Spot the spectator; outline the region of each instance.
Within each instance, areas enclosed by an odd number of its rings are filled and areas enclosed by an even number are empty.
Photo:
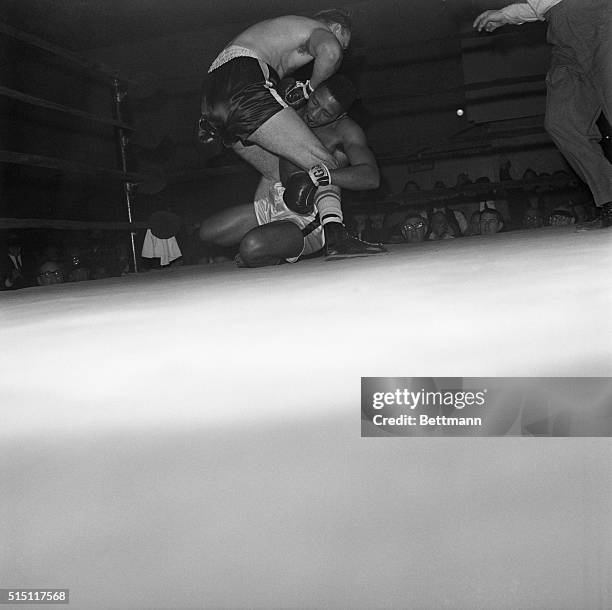
[[[479,201],[479,210],[481,211],[486,208],[495,208],[495,201],[493,197],[494,192],[491,187],[485,189],[484,185],[490,185],[491,181],[487,176],[482,176],[476,179],[475,184],[483,185],[483,190],[477,190]]]
[[[572,211],[565,206],[559,207],[553,210],[550,215],[548,224],[551,226],[565,226],[575,224],[576,219]]]
[[[101,279],[111,276],[111,268],[113,264],[113,248],[105,242],[104,235],[101,230],[93,230],[90,235],[88,251],[84,255],[90,266],[90,275],[91,279]]]
[[[544,218],[538,207],[532,206],[528,206],[525,210],[523,214],[522,223],[522,227],[526,229],[532,229],[542,227],[544,224]]]
[[[433,188],[433,192],[429,194],[428,198],[434,205],[434,207],[441,206],[445,207],[451,202],[455,205],[464,203],[469,197],[466,198],[465,194],[460,194],[453,190],[449,190],[443,181],[436,181]]]
[[[576,219],[576,223],[582,223],[592,221],[595,215],[595,207],[593,202],[582,202],[578,201],[576,202],[572,201],[571,208],[572,212]]]
[[[60,264],[55,261],[46,261],[39,267],[37,275],[37,283],[41,286],[47,286],[60,283],[64,283],[65,279],[64,276],[64,272]]]
[[[434,222],[431,220],[435,214],[440,213],[444,215],[448,226],[449,234],[452,237],[462,237],[465,233],[468,227],[468,223],[463,212],[445,207],[433,207],[430,212],[430,226],[433,231]]]
[[[503,229],[504,225],[503,217],[498,210],[491,208],[486,208],[480,212],[480,235],[489,235],[497,233]]]
[[[29,257],[22,252],[22,240],[17,234],[10,234],[7,239],[7,248],[2,260],[0,267],[0,290],[14,290],[35,285],[32,270],[33,264]]]
[[[464,187],[468,185],[472,184],[472,180],[469,177],[467,173],[461,173],[457,175],[456,187],[459,188]]]
[[[522,176],[522,180],[529,181],[536,180],[538,176],[536,171],[531,168],[526,168]]]
[[[417,192],[421,190],[420,186],[414,181],[410,180],[405,183],[403,190],[403,193],[410,193]]]
[[[471,215],[467,230],[465,235],[468,236],[480,235],[480,217],[481,213],[479,210],[475,210]]]
[[[393,206],[385,216],[383,226],[387,240],[391,240],[391,236],[399,237],[400,233],[400,226],[405,220],[408,214],[414,211],[397,202],[394,202]],[[398,243],[393,241],[390,243]]]
[[[419,243],[425,241],[429,228],[427,219],[417,213],[412,213],[405,220],[400,229],[400,233],[403,241],[407,243]]]
[[[443,211],[435,211],[430,214],[429,220],[430,230],[429,240],[434,240],[453,239],[454,235],[448,221],[447,216]]]
[[[511,161],[504,156],[500,160],[499,176],[500,182],[509,181],[513,179],[510,172],[511,165],[512,167]]]
[[[372,243],[382,243],[386,241],[388,233],[384,226],[385,214],[381,212],[375,212],[369,216],[371,226],[367,227],[365,241]]]
[[[88,280],[90,275],[90,269],[83,259],[81,250],[77,245],[72,245],[67,249],[66,256],[67,281],[72,282]]]
[[[428,223],[426,217],[414,209],[403,209],[400,214],[398,210],[392,214],[388,214],[386,220],[393,216],[394,224],[387,226],[387,243],[412,243],[424,241],[427,235],[428,229]]]

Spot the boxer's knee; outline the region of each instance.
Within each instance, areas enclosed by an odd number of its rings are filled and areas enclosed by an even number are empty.
[[[278,264],[283,259],[298,256],[303,247],[303,236],[300,228],[291,221],[277,221],[272,223],[255,228],[247,233],[241,241],[239,251],[242,261],[249,267],[258,267]]]
[[[254,230],[246,234],[240,243],[239,252],[241,258],[245,266],[250,267],[258,267],[278,264],[280,257],[271,252],[269,245],[260,231]]]
[[[243,259],[247,264],[251,261],[257,260],[259,258],[265,253],[265,244],[259,232],[251,231],[245,235],[241,241],[239,246],[240,254]]]

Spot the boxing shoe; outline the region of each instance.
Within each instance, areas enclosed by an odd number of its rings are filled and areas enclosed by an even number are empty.
[[[381,243],[372,243],[364,241],[353,235],[351,235],[343,225],[339,223],[332,223],[325,225],[326,231],[325,260],[337,260],[347,258],[361,257],[379,254],[388,252],[387,250]]]

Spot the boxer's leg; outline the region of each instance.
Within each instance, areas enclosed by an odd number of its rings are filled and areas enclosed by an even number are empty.
[[[284,157],[302,169],[306,171],[319,164],[323,163],[330,169],[338,168],[338,162],[292,108],[285,108],[271,117],[249,136],[249,141],[258,145],[278,156]],[[243,155],[246,160],[252,163],[250,159]],[[251,158],[255,155],[247,152]],[[241,151],[234,148],[239,155]],[[248,151],[249,146],[243,149]]]
[[[243,237],[252,229],[258,226],[258,221],[255,213],[253,203],[243,205],[234,207],[219,212],[204,220],[200,227],[200,239],[207,243],[224,247],[227,247],[239,244]]]
[[[301,229],[291,221],[282,220],[272,222],[252,229],[245,235],[240,244],[240,257],[243,264],[248,267],[258,267],[275,265],[285,259],[297,257],[301,254],[304,247],[304,238]]]
[[[243,145],[241,142],[237,142],[231,147],[237,154],[251,165],[270,183],[278,182],[280,180],[279,171],[279,159],[277,155],[273,154],[256,144],[248,146]],[[256,195],[255,200],[259,197]]]

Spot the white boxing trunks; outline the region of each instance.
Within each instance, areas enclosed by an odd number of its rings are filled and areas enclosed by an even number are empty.
[[[304,244],[302,252],[296,257],[285,259],[291,263],[297,262],[300,257],[307,256],[314,253],[323,248],[325,243],[324,230],[320,223],[317,210],[307,215],[299,215],[287,208],[283,200],[284,187],[279,181],[270,187],[268,197],[260,199],[254,201],[254,209],[259,225],[268,224],[275,221],[288,220],[297,225],[302,231],[304,238]]]

